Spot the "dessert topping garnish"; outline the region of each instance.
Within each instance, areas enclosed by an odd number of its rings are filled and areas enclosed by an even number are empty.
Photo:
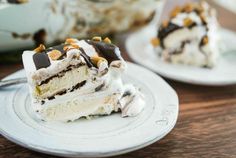
[[[76,43],[77,40],[73,38],[67,38],[65,42],[65,44],[69,44]]]
[[[109,43],[110,45],[111,41],[108,37],[107,37],[103,40],[105,43]]]
[[[72,49],[79,49],[80,48],[79,45],[75,44],[76,43],[72,43],[68,45],[65,45],[63,48],[64,51],[68,51]]]
[[[94,41],[100,41],[98,42],[102,41],[102,38],[100,36],[96,36],[91,39]]]
[[[190,18],[185,18],[184,21],[184,26],[189,26],[194,23],[193,22]]]
[[[169,21],[165,20],[167,21],[163,21],[162,23],[162,27],[165,28],[169,25]]]
[[[208,42],[208,36],[204,36],[202,40],[203,45],[206,45]]]
[[[155,47],[159,46],[160,44],[160,39],[158,38],[152,38],[151,40],[151,44]]]
[[[80,48],[79,45],[75,44],[72,43],[70,46],[76,49],[79,49]]]
[[[177,16],[177,14],[181,12],[181,8],[178,6],[177,6],[171,11],[170,16],[171,18],[175,18],[173,17]]]
[[[98,68],[102,62],[107,62],[107,60],[105,58],[97,56],[94,56],[90,57],[91,60],[93,64],[95,64]]]
[[[55,50],[50,51],[48,54],[48,55],[52,60],[56,60],[60,58],[62,54],[59,50],[53,49]]]
[[[44,51],[46,49],[44,45],[42,44],[41,44],[36,48],[33,50],[37,53]]]

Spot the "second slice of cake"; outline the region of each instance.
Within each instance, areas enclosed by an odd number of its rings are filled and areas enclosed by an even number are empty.
[[[177,7],[170,12],[170,17],[168,21],[164,21],[160,27],[158,31],[157,38],[152,39],[152,43],[156,48],[159,53],[160,57],[165,61],[173,63],[178,63],[182,64],[193,65],[203,67],[212,67],[216,64],[219,53],[217,44],[218,40],[218,31],[217,33],[218,22],[217,22],[215,10],[211,8],[205,1],[200,3],[189,3],[182,7]]]

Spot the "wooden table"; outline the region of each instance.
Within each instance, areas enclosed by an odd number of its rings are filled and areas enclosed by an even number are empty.
[[[155,157],[161,158],[184,157],[188,158],[193,157],[201,157],[210,158],[215,157],[236,158],[236,86],[212,87],[190,85],[169,80],[165,80],[177,91],[180,102],[180,108],[178,121],[174,129],[163,139],[145,148],[123,155],[117,157],[117,158],[146,157],[150,158]],[[53,157],[51,156],[35,152],[19,146],[0,136],[0,158],[11,157],[28,158],[28,157],[32,158]],[[220,8],[219,9],[221,15],[220,20],[226,26],[232,29],[236,30],[236,24],[232,17],[236,16]],[[0,65],[0,79],[17,70],[22,69],[22,63],[17,64],[7,65]],[[124,57],[128,60],[131,60],[125,52]]]

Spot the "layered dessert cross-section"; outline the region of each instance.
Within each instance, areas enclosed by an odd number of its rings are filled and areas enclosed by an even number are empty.
[[[114,112],[121,111],[122,117],[129,116],[135,116],[141,112],[145,105],[144,98],[140,91],[130,84],[123,84],[121,77],[127,66],[126,63],[121,56],[119,48],[113,44],[111,42],[109,38],[101,39],[101,37],[95,37],[91,40],[80,40],[69,38],[63,44],[45,49],[45,45],[41,45],[32,51],[24,51],[23,56],[23,61],[29,84],[32,101],[32,107],[39,117],[47,121],[72,121],[83,117],[87,117],[95,115],[108,115]]]
[[[212,67],[216,64],[219,53],[218,49],[217,44],[219,37],[217,32],[218,24],[215,10],[210,7],[205,1],[200,3],[189,3],[181,7],[177,7],[173,9],[168,20],[163,22],[159,28],[157,38],[152,38],[151,42],[160,56],[162,60],[170,62],[203,67]]]

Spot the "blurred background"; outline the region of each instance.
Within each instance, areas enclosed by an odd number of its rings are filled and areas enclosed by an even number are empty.
[[[150,23],[155,23],[158,27],[158,23],[167,16],[170,11],[174,6],[183,4],[184,2],[198,1],[196,0],[124,0],[120,1],[116,0],[75,0],[71,1],[63,0],[5,0],[0,0],[0,68],[10,64],[21,64],[21,55],[24,49],[32,49],[41,43],[49,46],[61,43],[66,37],[85,38],[89,38],[96,35],[103,36],[108,36],[112,38],[115,43],[119,45],[124,53],[123,55],[126,60],[130,60],[123,47],[124,38],[131,32],[146,26]],[[209,0],[208,2],[217,10],[219,22],[220,22],[221,26],[236,31],[236,23],[234,19],[236,16],[236,0]]]

